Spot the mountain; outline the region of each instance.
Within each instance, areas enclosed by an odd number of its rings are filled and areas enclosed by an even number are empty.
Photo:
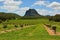
[[[42,15],[39,15],[37,11],[34,9],[30,9],[28,10],[27,10],[24,16],[26,18],[38,18]]]

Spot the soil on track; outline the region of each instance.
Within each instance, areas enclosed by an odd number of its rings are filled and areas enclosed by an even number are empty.
[[[46,30],[49,34],[50,35],[60,35],[60,32],[56,32],[56,34],[53,32],[55,31],[49,28],[45,25],[44,26]]]

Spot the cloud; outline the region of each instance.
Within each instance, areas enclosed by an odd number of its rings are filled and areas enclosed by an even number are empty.
[[[33,6],[41,6],[44,5],[46,8],[50,8],[51,10],[48,11],[48,10],[44,9],[41,10],[41,9],[39,9],[37,10],[39,14],[41,14],[41,15],[55,15],[55,14],[60,14],[59,10],[60,11],[60,3],[59,2],[50,2],[45,0],[40,0],[35,2],[33,5]],[[54,10],[53,10],[54,9]],[[51,10],[52,10],[52,11]]]
[[[2,6],[0,6],[0,9],[4,9],[8,11],[6,12],[13,12],[20,9],[19,6],[20,4],[21,6],[22,2],[21,0],[17,1],[11,0],[4,0],[4,5]]]
[[[0,0],[0,2],[1,2],[5,0]]]
[[[60,3],[58,2],[54,2],[50,3],[49,1],[43,0],[39,0],[35,2],[32,6],[39,6],[43,5],[52,9],[56,10],[60,10]]]
[[[58,2],[53,2],[48,5],[46,6],[49,7],[56,10],[60,10],[60,3]]]
[[[9,0],[5,0],[4,4],[8,6],[17,6],[21,4],[23,2],[21,0],[19,1]]]
[[[21,9],[17,6],[5,6],[5,5],[2,7],[0,8],[3,9],[7,10],[7,12],[13,12],[19,9]]]
[[[39,14],[42,15],[51,15],[51,11],[50,11],[43,9],[36,9]]]
[[[17,1],[11,0],[4,0],[4,5],[2,6],[0,6],[0,10],[1,9],[7,10],[7,12],[14,13],[18,14],[22,16],[25,14],[26,10],[30,9],[28,8],[30,7],[21,7],[23,8],[19,7],[22,3],[22,1],[21,0]]]
[[[27,10],[31,7],[21,7],[23,8],[19,7],[23,2],[21,0],[17,1],[11,0],[0,0],[0,2],[4,2],[4,5],[2,6],[0,6],[0,9],[8,10],[5,12],[11,12],[16,13],[22,16],[25,14],[26,10]],[[60,13],[60,12],[58,12],[59,9],[60,11],[60,3],[58,2],[54,2],[50,3],[47,1],[43,0],[39,0],[35,2],[32,6],[38,6],[36,5],[40,6],[43,5],[50,8],[54,9],[53,13],[52,11],[49,11],[44,9],[40,10],[42,9],[36,9],[39,14],[44,15],[54,15],[58,13],[59,15]],[[56,11],[56,10],[57,10],[58,11]]]
[[[44,3],[46,2],[43,1],[38,1],[34,3],[33,6],[40,5],[46,5]]]
[[[37,6],[44,5],[46,6],[47,5],[49,1],[39,0],[40,1],[36,1],[32,6],[36,6],[39,5]]]
[[[42,15],[49,15],[54,16],[52,15],[60,14],[60,11],[52,10],[54,11],[49,11],[45,9],[36,9],[39,14]]]
[[[24,7],[22,9],[21,7],[18,11],[14,12],[20,15],[23,16],[24,16],[24,15],[27,9],[28,11],[29,7]]]

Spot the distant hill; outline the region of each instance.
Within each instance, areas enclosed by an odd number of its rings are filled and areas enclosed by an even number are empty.
[[[20,18],[20,16],[14,13],[8,13],[0,12],[0,20],[5,21],[5,20],[9,20],[13,19]]]
[[[28,10],[27,10],[24,16],[24,18],[38,18],[42,15],[39,15],[37,11],[34,9],[30,9]]]

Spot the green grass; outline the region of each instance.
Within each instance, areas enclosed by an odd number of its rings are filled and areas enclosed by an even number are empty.
[[[35,19],[32,20],[9,20],[9,22],[6,21],[1,24],[0,23],[0,31],[3,30],[11,29],[15,28],[14,25],[17,24],[19,28],[20,26],[20,24],[28,24],[33,25],[35,26],[26,27],[28,28],[23,28],[19,30],[14,31],[3,34],[0,34],[0,40],[60,40],[60,36],[50,36],[46,30],[45,29],[43,24],[47,23],[46,24],[56,25],[57,27],[57,31],[59,31],[60,33],[60,26],[59,28],[60,24],[59,26],[60,22],[55,22],[51,21],[50,23],[47,19],[39,19],[33,20]],[[8,28],[7,29],[3,29],[2,27],[3,25],[2,24],[7,24],[8,26]]]
[[[10,39],[8,40],[12,40],[12,38],[16,39],[15,40],[19,39],[20,40],[20,38],[29,37],[34,36],[43,36],[44,34],[47,35],[49,34],[43,29],[45,28],[38,26],[37,28],[37,24],[36,26],[32,26],[28,28],[25,28],[20,30],[14,31],[4,34],[0,35],[0,40],[2,36],[3,40],[4,39],[8,38]],[[31,33],[31,34],[30,35],[30,33]],[[13,37],[13,36],[14,36],[15,37]],[[29,39],[27,39],[27,40],[28,40]],[[10,37],[10,38],[9,38],[9,37]],[[25,39],[26,39],[26,38],[25,38]]]
[[[0,40],[59,40],[60,38],[60,36],[49,36],[47,32],[42,25],[41,23],[41,25],[37,25],[26,28],[25,28],[18,30],[7,33],[3,34],[0,34]],[[30,35],[30,33],[31,33],[31,34]]]

